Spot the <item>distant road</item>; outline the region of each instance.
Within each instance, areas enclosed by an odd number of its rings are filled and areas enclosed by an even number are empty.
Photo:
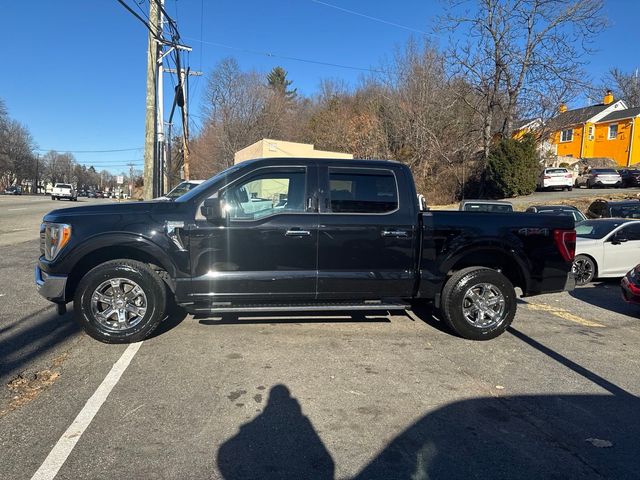
[[[66,208],[111,201],[107,199],[95,199],[79,198],[77,202],[65,200],[54,201],[48,196],[32,196],[26,195],[16,196],[2,195],[0,199],[0,246],[12,245],[30,240],[37,239],[39,235],[38,229],[43,216],[50,211],[59,208]]]
[[[530,195],[510,199],[506,199],[515,205],[532,204],[539,202],[543,204],[550,204],[550,202],[571,199],[573,198],[594,197],[608,198],[609,195],[622,196],[626,195],[631,196],[640,195],[640,188],[631,188],[617,189],[613,188],[599,189],[574,188],[572,191],[558,191],[554,190],[550,191],[536,192]]]

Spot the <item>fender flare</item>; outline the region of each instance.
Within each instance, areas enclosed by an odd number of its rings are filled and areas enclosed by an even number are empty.
[[[119,247],[134,250],[145,256],[155,258],[159,265],[163,269],[174,279],[177,272],[176,266],[170,257],[162,247],[148,238],[138,234],[122,232],[110,232],[95,235],[86,239],[72,249],[66,252],[64,260],[66,270],[70,272],[74,270],[77,265],[89,255],[98,251],[110,248]]]

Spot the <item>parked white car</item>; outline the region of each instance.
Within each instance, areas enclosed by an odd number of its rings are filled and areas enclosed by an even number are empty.
[[[74,187],[70,184],[60,183],[56,183],[53,188],[51,194],[51,199],[54,200],[67,199],[73,201],[77,201],[77,192]]]
[[[623,277],[631,268],[640,263],[640,220],[612,218],[586,220],[576,226],[576,254],[572,269],[577,285],[584,285],[596,278]]]
[[[556,168],[546,168],[540,173],[537,184],[538,190],[553,189],[561,189],[572,190],[574,183],[572,174],[565,168],[558,167]]]

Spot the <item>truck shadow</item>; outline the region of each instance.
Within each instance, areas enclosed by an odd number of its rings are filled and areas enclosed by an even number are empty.
[[[59,316],[52,305],[22,317],[3,327],[0,331],[0,378],[18,372],[33,359],[45,354],[69,338],[80,333],[81,329],[73,320],[71,313]]]
[[[394,438],[365,466],[352,478],[360,480],[423,479],[435,478],[450,479],[485,478],[497,479],[562,478],[635,478],[640,464],[637,454],[637,439],[640,432],[640,401],[632,396],[582,395],[524,395],[518,396],[484,397],[453,402],[425,415]],[[219,447],[215,460],[218,469],[224,480],[261,479],[335,479],[335,461],[298,402],[285,385],[272,386],[266,407],[260,414],[240,427],[236,433]],[[357,407],[349,420],[331,417],[340,414],[330,412],[325,423],[344,423],[344,429],[353,428],[353,435],[362,435],[356,424],[369,422]],[[338,438],[348,447],[348,432],[343,432]]]
[[[359,480],[424,479],[434,478],[451,479],[486,478],[497,479],[566,478],[636,478],[640,463],[637,453],[637,440],[640,434],[640,399],[627,391],[514,328],[509,332],[524,343],[607,391],[611,395],[525,395],[481,397],[453,402],[428,413],[399,434],[351,479]],[[258,416],[240,427],[236,433],[219,447],[215,460],[218,469],[225,480],[302,478],[335,479],[335,462],[321,438],[287,387],[280,384],[272,387],[266,407]],[[370,424],[367,405],[352,405],[353,412],[345,412],[346,405],[324,415],[325,429],[338,424],[343,431],[336,438],[348,448],[350,435],[362,435],[360,424]],[[382,416],[389,406],[376,406]]]
[[[574,289],[570,294],[575,299],[600,308],[620,314],[638,318],[640,311],[640,306],[628,303],[622,298],[620,286],[620,279],[608,279],[599,281],[587,286]]]

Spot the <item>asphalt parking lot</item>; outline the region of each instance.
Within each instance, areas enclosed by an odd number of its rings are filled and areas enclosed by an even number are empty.
[[[79,331],[70,313],[58,317],[52,305],[40,298],[33,284],[33,267],[38,255],[38,226],[42,215],[52,208],[110,201],[81,199],[77,204],[24,196],[0,198],[0,479],[47,478],[74,479],[123,478],[293,479],[562,478],[640,478],[640,319],[640,307],[622,302],[617,281],[597,283],[566,293],[522,299],[511,331],[490,342],[467,342],[444,331],[428,309],[357,317],[345,312],[322,315],[193,318],[173,314],[151,338],[133,346],[100,344]]]

